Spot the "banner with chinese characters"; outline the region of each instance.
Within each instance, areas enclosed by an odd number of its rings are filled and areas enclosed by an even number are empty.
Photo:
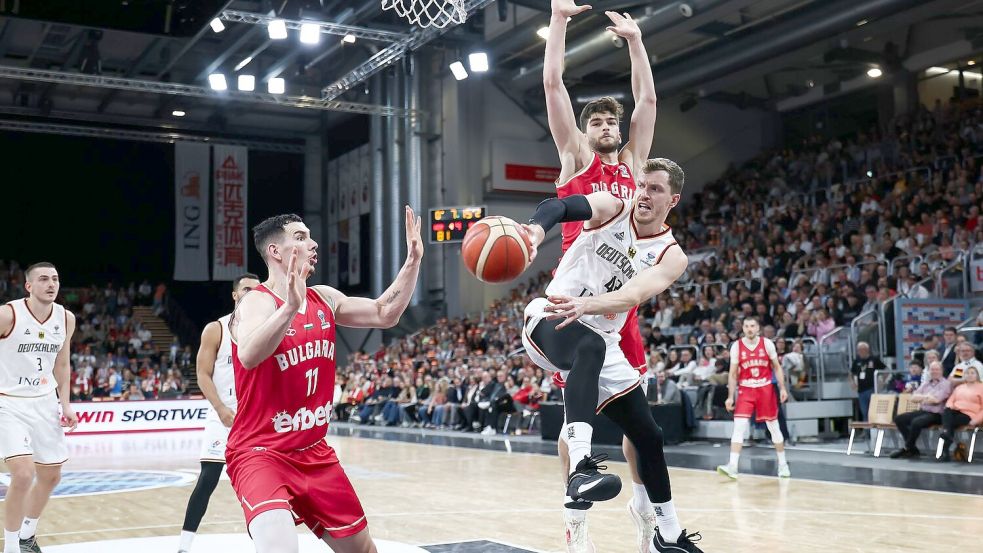
[[[175,147],[175,245],[174,280],[181,281],[209,281],[208,253],[209,249],[208,233],[209,227],[209,146],[205,144],[184,142],[176,142]]]
[[[212,276],[213,280],[232,280],[246,271],[249,240],[246,216],[247,210],[247,184],[248,180],[247,163],[248,151],[246,147],[235,146],[215,145],[213,149],[213,171],[215,192],[214,199],[213,244],[213,261]]]

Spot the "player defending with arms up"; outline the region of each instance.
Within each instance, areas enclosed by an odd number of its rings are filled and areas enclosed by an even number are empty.
[[[612,24],[608,29],[627,41],[632,70],[632,89],[635,106],[631,116],[629,142],[621,149],[620,123],[624,108],[614,98],[606,97],[588,103],[582,110],[578,127],[569,95],[562,80],[567,19],[588,10],[590,6],[577,6],[573,0],[553,0],[544,65],[544,84],[550,129],[561,161],[561,173],[556,185],[558,198],[603,191],[627,200],[632,198],[636,189],[635,176],[648,156],[654,137],[657,98],[651,66],[637,25],[628,14],[605,12]],[[654,515],[638,472],[635,450],[625,437],[622,446],[632,472],[634,495],[628,509],[636,525],[639,551],[646,551],[654,533]],[[564,514],[567,533],[567,545],[569,553],[592,553],[594,549],[587,535],[586,512],[591,502],[580,502],[577,509],[567,508]],[[644,347],[639,330],[636,306],[629,311],[621,332],[620,346],[630,364],[644,374],[646,365]],[[579,222],[562,223],[562,251],[566,252],[584,226]],[[562,433],[557,444],[565,475],[569,472],[570,459]],[[554,384],[564,386],[558,372],[554,373]]]
[[[36,540],[37,523],[51,493],[60,481],[62,465],[68,457],[63,426],[74,431],[79,421],[70,405],[70,345],[75,326],[75,316],[55,301],[61,287],[58,272],[52,263],[42,262],[28,267],[25,272],[25,287],[29,297],[0,306],[0,453],[10,473],[10,480],[4,501],[4,553],[37,553],[41,551]]]
[[[254,227],[254,240],[268,268],[269,279],[241,299],[232,321],[233,356],[238,409],[227,447],[228,472],[244,512],[247,526],[258,553],[297,553],[298,540],[294,525],[304,523],[336,553],[375,553],[362,507],[333,449],[325,442],[336,377],[335,346],[335,325],[368,328],[390,328],[398,322],[415,289],[423,252],[419,219],[408,206],[405,210],[407,259],[392,285],[379,299],[350,297],[328,286],[307,287],[306,281],[316,265],[318,245],[297,215],[273,216]]]

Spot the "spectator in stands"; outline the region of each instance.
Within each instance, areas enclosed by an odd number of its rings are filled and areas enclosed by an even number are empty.
[[[943,343],[938,349],[943,367],[945,378],[950,375],[956,362],[956,347],[958,334],[956,327],[947,327],[943,333]]]
[[[648,390],[648,400],[657,404],[677,403],[681,403],[680,390],[672,380],[666,378],[666,371],[657,372],[654,379],[650,383]]]
[[[793,388],[800,388],[804,386],[806,382],[806,361],[803,352],[804,348],[801,340],[795,340],[791,346],[791,350],[779,358],[782,365],[783,372],[788,375]],[[785,343],[782,339],[775,343]]]
[[[716,370],[716,350],[712,345],[707,345],[702,348],[702,355],[693,374],[693,380],[695,384],[699,386],[711,376]]]
[[[917,447],[917,440],[924,429],[941,423],[943,410],[947,400],[952,392],[952,386],[943,376],[943,370],[940,362],[936,361],[930,364],[928,378],[914,392],[910,400],[919,404],[920,410],[897,415],[893,420],[904,439],[904,447],[891,454],[891,459],[917,457],[921,454]]]
[[[146,399],[137,383],[131,383],[123,394],[122,396],[122,400],[129,401],[140,401]]]
[[[983,425],[983,385],[980,381],[980,372],[975,366],[966,368],[964,376],[964,383],[955,387],[946,404],[942,416],[942,422],[943,430],[940,436],[943,441],[943,451],[940,460],[946,462],[951,460],[950,448],[953,441],[956,430],[963,425],[978,426]]]
[[[961,384],[965,378],[966,369],[972,367],[976,369],[978,374],[983,373],[983,363],[976,359],[976,352],[974,347],[968,342],[964,341],[956,346],[956,354],[957,358],[952,370],[948,377],[949,381],[955,386]]]
[[[913,360],[908,363],[908,373],[904,375],[896,374],[892,377],[891,385],[888,387],[899,393],[912,393],[919,388],[926,377],[923,373],[923,368],[922,364]]]
[[[406,406],[416,403],[416,398],[415,387],[404,382],[400,375],[393,378],[394,385],[398,390],[397,394],[393,399],[387,400],[382,409],[381,413],[382,417],[381,421],[387,426],[394,426],[403,422],[409,423],[403,417]]]
[[[694,377],[694,371],[696,370],[697,364],[693,357],[693,350],[687,348],[679,350],[679,360],[677,364],[667,369],[668,374],[673,377],[674,380],[681,385],[689,386],[693,385]]]
[[[825,309],[820,308],[814,310],[811,316],[807,331],[809,335],[814,336],[817,340],[833,331],[836,325],[834,320]]]
[[[885,370],[885,365],[879,358],[871,356],[870,346],[865,342],[858,342],[856,350],[856,357],[851,367],[851,377],[850,381],[851,387],[857,393],[861,421],[867,421],[870,398],[874,391],[874,385],[875,371]]]
[[[122,397],[123,387],[123,381],[122,376],[118,374],[116,368],[111,365],[108,372],[107,387],[108,385],[107,395],[114,400],[118,400]]]

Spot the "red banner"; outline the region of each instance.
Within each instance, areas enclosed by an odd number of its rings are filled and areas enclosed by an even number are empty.
[[[506,180],[512,180],[532,182],[540,182],[553,183],[559,178],[560,168],[554,167],[546,167],[506,163],[505,168],[505,176]]]
[[[244,147],[217,145],[213,149],[213,158],[215,193],[214,200],[213,253],[213,265],[212,276],[213,280],[232,280],[246,271],[248,246],[246,207],[247,203],[248,182],[247,163],[248,150]]]

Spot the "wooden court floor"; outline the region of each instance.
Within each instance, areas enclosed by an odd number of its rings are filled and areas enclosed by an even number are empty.
[[[684,527],[703,534],[701,545],[706,552],[767,553],[974,551],[983,539],[983,497],[867,486],[746,476],[734,484],[709,471],[671,469],[674,499]],[[487,538],[547,552],[564,551],[559,467],[556,457],[333,436],[329,440],[337,450],[364,504],[373,537],[419,545]],[[178,535],[191,485],[150,490],[52,499],[40,524],[39,537],[43,545],[136,537]],[[74,457],[65,470],[122,469],[196,470],[197,434],[185,432],[171,437],[156,435],[135,446],[130,437],[106,436],[73,446]],[[590,532],[599,552],[633,552],[634,529],[625,509],[631,491],[628,485],[617,499],[595,506],[589,513]],[[201,529],[201,533],[236,533],[245,531],[241,511],[225,478],[216,490]],[[628,482],[627,464],[612,462],[608,465]]]

